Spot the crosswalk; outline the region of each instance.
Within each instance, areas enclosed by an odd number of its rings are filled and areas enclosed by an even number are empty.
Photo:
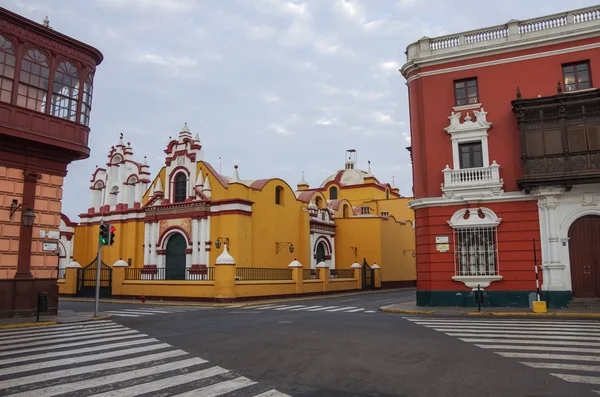
[[[433,318],[419,317],[403,317],[407,320],[457,338],[464,342],[471,343],[478,347],[489,350],[501,356],[516,359],[522,364],[534,368],[548,370],[550,374],[565,381],[590,385],[594,392],[600,394],[600,321],[568,320],[492,319]]]
[[[109,310],[104,312],[108,313],[116,317],[132,317],[153,316],[157,315],[178,313],[195,311],[202,310],[208,310],[212,308],[208,307],[182,306],[145,307],[139,306],[132,309]]]
[[[202,359],[154,338],[111,321],[101,321],[34,328],[0,330],[0,396],[36,397],[41,396],[48,397],[57,395],[107,397],[111,396],[128,397],[143,395],[165,395],[181,397],[216,397],[224,395],[230,396],[267,397],[291,397],[265,384],[261,384],[227,369],[213,365]]]
[[[265,304],[258,305],[244,306],[240,305],[230,306],[248,310],[264,310],[283,311],[296,312],[300,311],[311,312],[323,312],[356,313],[364,313],[371,314],[377,312],[374,310],[366,310],[368,309],[352,306],[334,306],[312,305],[299,305]]]

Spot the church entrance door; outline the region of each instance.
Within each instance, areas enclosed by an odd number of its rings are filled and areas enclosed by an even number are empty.
[[[185,238],[180,233],[175,233],[168,239],[166,250],[166,269],[165,280],[185,280],[186,262],[186,252],[187,244]]]
[[[325,246],[323,242],[321,242],[317,245],[316,256],[316,263],[318,264],[323,261],[325,260]]]

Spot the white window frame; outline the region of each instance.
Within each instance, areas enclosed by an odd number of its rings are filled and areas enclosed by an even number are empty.
[[[474,122],[468,111],[461,124],[462,112],[453,112],[449,118],[451,124],[444,129],[451,136],[453,159],[453,169],[457,170],[460,169],[460,159],[459,144],[477,142],[481,142],[482,150],[483,167],[489,167],[490,165],[488,142],[488,131],[491,127],[492,123],[487,121],[487,113],[482,106],[481,111],[473,110],[475,120]]]
[[[497,233],[498,235],[497,227],[502,220],[491,209],[483,207],[478,207],[474,208],[466,208],[456,211],[447,223],[453,228],[454,234],[454,256],[455,274],[452,278],[454,281],[463,282],[466,286],[475,290],[479,288],[487,288],[493,281],[499,281],[503,278],[500,274],[500,266]],[[459,245],[461,237],[473,233],[483,233],[487,234],[493,242],[492,252],[490,252],[490,247],[484,247],[482,253],[478,247],[475,256],[469,252],[464,255]],[[489,260],[489,254],[494,254],[494,263],[492,267],[488,266],[484,269],[479,266],[471,264],[473,261],[477,262],[481,260],[485,261]],[[464,257],[465,263],[460,262]]]

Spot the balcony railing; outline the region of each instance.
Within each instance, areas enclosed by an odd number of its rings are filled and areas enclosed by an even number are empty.
[[[197,269],[193,267],[187,268],[185,272],[185,278],[180,278],[174,277],[174,275],[168,272],[166,268],[148,267],[142,268],[129,268],[125,269],[125,280],[172,280],[201,281],[214,281],[214,267],[205,267]]]
[[[464,169],[452,169],[448,166],[443,170],[444,178],[444,182],[442,186],[442,191],[448,198],[465,193],[478,191],[487,194],[498,194],[502,191],[503,185],[503,181],[500,177],[499,166],[495,161],[490,166]]]
[[[409,46],[407,52],[407,63],[416,58],[429,57],[468,50],[486,47],[523,40],[530,40],[535,37],[550,37],[556,35],[565,35],[586,27],[600,19],[600,6],[596,5],[589,7],[570,11],[521,21],[512,20],[505,24],[434,38],[425,37]]]

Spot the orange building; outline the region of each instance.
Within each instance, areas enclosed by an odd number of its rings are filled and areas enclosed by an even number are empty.
[[[502,25],[435,38],[425,37],[407,47],[407,63],[400,68],[409,88],[414,190],[415,200],[409,204],[415,211],[417,242],[417,300],[419,305],[475,306],[475,289],[484,289],[484,306],[527,306],[536,288],[534,248],[541,273],[542,294],[550,307],[565,307],[572,298],[600,297],[600,253],[597,241],[600,236],[600,92],[593,83],[600,80],[600,7],[596,6],[523,21],[512,20]]]
[[[34,315],[39,291],[47,292],[49,313],[56,312],[58,303],[57,277],[63,180],[70,162],[89,157],[88,137],[94,72],[104,58],[98,50],[52,29],[47,18],[41,25],[0,7],[0,317]]]

